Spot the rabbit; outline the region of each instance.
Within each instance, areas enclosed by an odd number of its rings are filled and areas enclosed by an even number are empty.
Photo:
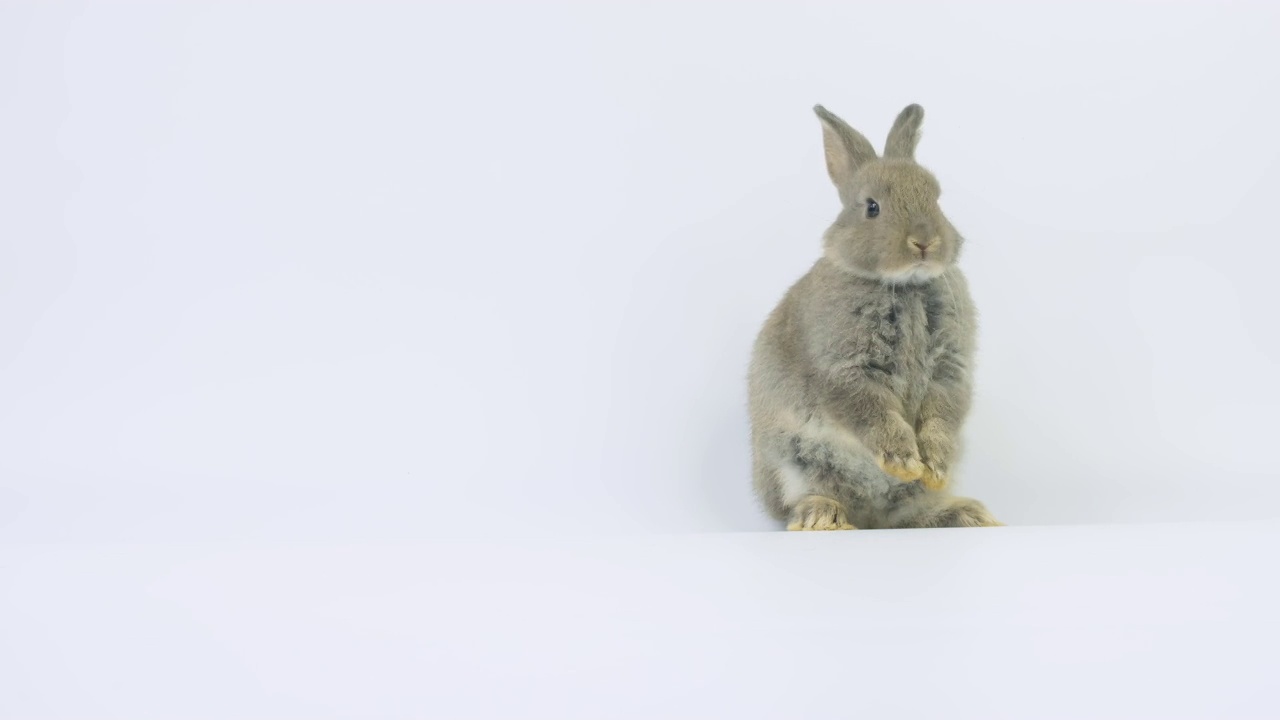
[[[1001,526],[981,502],[946,492],[960,448],[960,432],[969,407],[977,319],[966,281],[956,263],[963,240],[939,208],[940,185],[933,175],[913,160],[924,112],[914,103],[897,115],[880,158],[868,140],[819,104],[814,109],[822,126],[826,166],[843,208],[823,237],[823,255],[789,290],[765,322],[754,345],[748,376],[754,489],[769,514],[792,530]]]

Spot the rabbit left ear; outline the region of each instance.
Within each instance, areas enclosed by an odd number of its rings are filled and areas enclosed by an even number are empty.
[[[854,179],[859,168],[877,159],[874,148],[868,140],[841,119],[820,105],[815,105],[814,110],[822,124],[825,157],[829,175],[838,192],[843,203],[850,204],[854,201]]]
[[[891,158],[914,159],[914,152],[920,137],[920,130],[924,114],[923,108],[917,104],[911,104],[902,110],[889,133],[885,148],[884,157]]]

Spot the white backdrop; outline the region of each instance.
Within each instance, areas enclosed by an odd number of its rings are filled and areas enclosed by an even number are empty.
[[[977,400],[959,483],[1011,524],[1099,523],[1270,517],[1280,497],[1272,449],[1280,404],[1277,199],[1280,195],[1280,8],[1258,3],[524,3],[303,3],[3,4],[0,18],[0,537],[9,541],[77,539],[383,538],[768,529],[749,492],[744,377],[752,337],[765,314],[813,259],[837,204],[823,167],[813,103],[821,102],[879,141],[902,105],[920,101],[927,113],[919,158],[943,180],[945,209],[969,241],[963,260],[983,316]]]

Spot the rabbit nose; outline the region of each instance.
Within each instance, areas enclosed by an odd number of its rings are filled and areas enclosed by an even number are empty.
[[[930,236],[927,240],[915,235],[908,236],[908,241],[918,255],[920,260],[924,260],[928,259],[929,249],[933,247],[939,240],[938,236]]]

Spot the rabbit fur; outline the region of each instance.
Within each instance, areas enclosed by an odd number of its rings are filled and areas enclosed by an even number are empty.
[[[939,208],[940,185],[933,175],[913,160],[924,111],[919,105],[906,106],[893,124],[881,158],[864,136],[821,106],[814,107],[822,127],[827,168],[842,203],[842,211],[824,235],[823,255],[788,292],[766,321],[756,340],[749,372],[749,383],[754,489],[768,512],[795,530],[999,525],[980,501],[950,495],[946,490],[960,449],[960,433],[969,405],[977,318],[965,279],[956,262],[963,240]]]

